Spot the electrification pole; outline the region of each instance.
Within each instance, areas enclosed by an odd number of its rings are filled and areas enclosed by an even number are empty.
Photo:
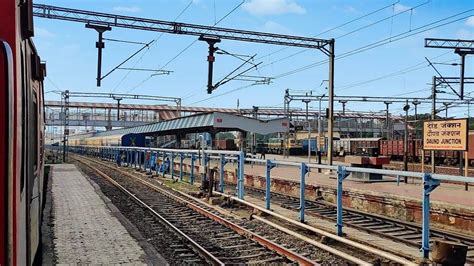
[[[329,77],[328,81],[329,89],[328,95],[329,99],[328,108],[329,106],[328,129],[328,149],[327,153],[328,165],[333,165],[333,138],[334,116],[334,71],[335,49],[335,40],[331,39],[329,42]]]
[[[435,120],[436,112],[436,86],[437,88],[436,81],[436,76],[433,76],[432,79],[432,96],[431,94],[432,100],[432,105],[431,120]],[[436,169],[435,162],[435,152],[433,149],[430,153],[431,161],[431,165],[432,173],[435,173]]]
[[[390,120],[389,113],[389,105],[393,103],[389,101],[384,101],[384,103],[386,106],[386,138],[389,139],[390,139],[390,122],[389,118]]]
[[[306,104],[306,117],[308,136],[308,145],[307,143],[308,149],[308,163],[312,162],[311,161],[311,127],[308,114],[308,104],[312,101],[308,99],[305,99],[301,101]]]
[[[94,25],[90,24],[86,24],[85,28],[89,28],[94,29],[98,32],[98,40],[96,43],[96,47],[98,50],[98,54],[97,75],[97,87],[100,87],[102,78],[101,74],[102,56],[102,51],[105,47],[105,45],[103,41],[103,34],[105,31],[109,31],[113,29],[112,28],[108,26]]]
[[[214,52],[218,49],[215,46],[215,44],[221,41],[220,39],[215,37],[216,36],[207,36],[201,35],[199,38],[200,41],[205,41],[207,42],[209,46],[209,50],[207,59],[208,63],[208,77],[207,94],[211,94],[214,89],[213,82],[213,64],[215,60]]]
[[[445,117],[447,120],[448,116],[448,108],[450,104],[451,103],[444,102],[443,104],[445,107]]]
[[[408,100],[406,100],[406,103],[403,109],[405,112],[405,125],[404,144],[404,153],[403,157],[404,167],[404,171],[408,171],[408,111],[410,108],[409,103],[408,105]],[[407,177],[405,177],[405,183],[407,183]]]
[[[117,101],[117,121],[120,121],[120,103],[122,99],[123,101],[123,98],[114,96],[112,98]]]
[[[411,103],[414,105],[415,125],[415,138],[418,138],[418,125],[417,108],[417,104],[418,106],[421,102],[417,100],[415,100]]]

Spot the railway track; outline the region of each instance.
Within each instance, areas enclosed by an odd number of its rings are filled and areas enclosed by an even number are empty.
[[[75,158],[82,164],[90,168],[118,188],[129,197],[140,203],[141,206],[162,217],[162,222],[172,227],[179,237],[185,240],[188,248],[173,244],[178,252],[177,256],[186,257],[185,263],[199,264],[199,260],[196,255],[190,253],[189,249],[193,250],[206,262],[213,265],[234,264],[291,264],[314,265],[315,262],[252,232],[238,225],[231,219],[222,217],[218,212],[202,206],[198,206],[193,202],[166,191],[153,189],[134,179],[126,177],[115,171],[112,171],[94,161]]]
[[[372,248],[359,248],[364,245],[352,246],[349,240],[346,244],[341,243],[323,244],[315,240],[314,232],[296,227],[285,225],[284,228],[257,216],[251,221],[227,217],[225,224],[227,225],[231,223],[240,228],[237,230],[244,230],[247,237],[253,234],[251,239],[262,238],[269,242],[276,241],[271,245],[276,245],[280,244],[280,248],[287,249],[284,254],[288,257],[287,250],[294,251],[292,262],[296,261],[301,264],[306,264],[294,259],[300,256],[304,256],[314,260],[310,263],[319,262],[324,262],[324,264],[331,265],[353,263],[361,265],[378,264],[381,262],[391,261],[386,259],[388,256],[397,261],[410,264],[405,259],[385,253],[385,259],[378,250],[372,254]],[[221,216],[221,211],[216,211],[215,207],[205,204],[200,200],[182,192],[174,190],[168,190],[163,192],[170,197],[177,197],[182,198],[178,201],[184,201],[186,206],[194,205],[193,209],[199,208],[202,216],[204,210],[209,213],[204,216]],[[163,189],[151,183],[149,178],[137,173],[131,174],[110,164],[102,161],[93,160],[83,157],[89,162],[93,164],[99,164],[104,167],[113,175],[117,172],[121,172],[138,182],[149,187],[162,194]],[[177,214],[171,222],[176,223],[182,223],[183,218],[189,220],[198,219],[203,219],[190,216],[181,209]],[[292,230],[300,231],[305,233],[299,234]],[[245,246],[245,244],[239,244],[238,247]],[[210,225],[205,228],[211,228]],[[273,259],[269,260],[273,263]]]
[[[344,225],[349,226],[390,239],[416,247],[421,247],[422,228],[419,224],[399,220],[351,209],[343,209],[343,216]],[[442,239],[461,243],[468,246],[467,262],[474,263],[474,237],[444,230],[430,228],[430,245],[437,239]],[[325,202],[306,200],[305,205],[305,213],[316,217],[332,221],[336,221],[336,205]],[[298,211],[300,203],[298,198],[273,192],[271,192],[271,202],[287,209]],[[265,191],[251,187],[245,187],[246,194],[262,199],[265,195]]]

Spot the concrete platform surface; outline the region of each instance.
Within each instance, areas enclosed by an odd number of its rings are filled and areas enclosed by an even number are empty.
[[[53,165],[52,174],[53,220],[55,238],[53,242],[55,255],[57,256],[57,264],[126,264],[141,265],[146,264],[146,254],[138,243],[121,223],[118,218],[114,216],[88,180],[78,170],[75,165],[69,164]]]

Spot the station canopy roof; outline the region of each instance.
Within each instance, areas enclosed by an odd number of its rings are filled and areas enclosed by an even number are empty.
[[[181,133],[185,134],[189,133],[193,133],[213,131],[217,132],[224,131],[242,131],[251,132],[264,135],[273,133],[286,132],[289,126],[289,120],[286,118],[280,118],[268,120],[262,120],[236,115],[216,112],[207,113],[181,117],[169,120],[144,125],[140,126],[120,129],[102,132],[97,133],[94,137],[100,137],[120,135],[133,134],[158,135],[171,135]]]

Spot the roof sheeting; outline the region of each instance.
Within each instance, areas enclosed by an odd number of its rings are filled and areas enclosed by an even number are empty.
[[[211,127],[218,129],[239,130],[257,133],[260,134],[267,134],[281,132],[285,132],[289,125],[288,119],[284,118],[268,120],[261,120],[235,115],[215,112],[213,113],[209,113],[187,116],[145,125],[141,126],[121,129],[97,133],[95,136],[98,137],[118,135],[123,135],[132,133],[139,134],[160,134],[162,135],[175,133],[179,130],[186,132],[187,131],[202,129],[204,131]]]

